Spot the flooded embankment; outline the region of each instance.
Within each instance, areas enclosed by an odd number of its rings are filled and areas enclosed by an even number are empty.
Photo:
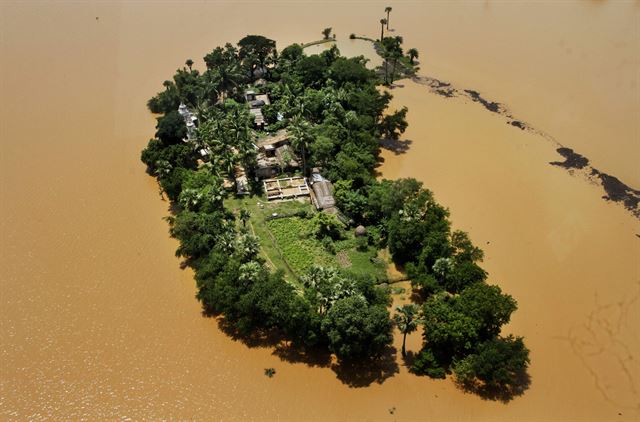
[[[169,208],[137,157],[153,131],[154,121],[145,108],[146,100],[161,88],[162,81],[189,57],[197,61],[216,46],[254,32],[277,39],[279,46],[317,39],[328,25],[344,40],[351,33],[377,35],[385,3],[168,3],[99,4],[0,3],[0,273],[0,418],[12,420],[192,419],[207,420],[638,420],[640,289],[638,222],[622,205],[602,200],[603,187],[548,163],[562,160],[554,145],[531,131],[520,129],[466,97],[454,98],[433,94],[423,85],[403,80],[404,88],[394,90],[394,107],[409,106],[409,126],[398,154],[386,150],[381,171],[385,177],[418,177],[450,208],[455,227],[468,231],[485,252],[490,279],[518,300],[519,308],[507,330],[524,336],[531,351],[531,388],[507,404],[484,400],[458,390],[450,380],[431,380],[409,374],[399,355],[380,372],[364,374],[337,373],[327,361],[301,363],[295,356],[276,354],[273,347],[250,347],[225,335],[213,319],[202,317],[191,272],[181,270],[164,218]],[[639,9],[635,3],[607,2],[492,3],[392,2],[391,27],[421,54],[422,73],[506,106],[513,115],[589,159],[589,165],[615,176],[632,188],[640,186],[637,168]],[[407,350],[418,351],[420,335],[410,335]],[[273,379],[262,375],[271,366],[277,371]]]

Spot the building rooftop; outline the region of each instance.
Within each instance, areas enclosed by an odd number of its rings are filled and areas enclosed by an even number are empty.
[[[335,207],[335,200],[333,196],[333,187],[330,181],[324,179],[320,181],[314,181],[312,185],[313,193],[314,191],[315,204],[318,209],[326,209]]]
[[[266,148],[270,146],[274,148],[289,141],[290,134],[288,133],[286,129],[280,129],[275,135],[262,138],[257,140],[257,146],[260,148]]]

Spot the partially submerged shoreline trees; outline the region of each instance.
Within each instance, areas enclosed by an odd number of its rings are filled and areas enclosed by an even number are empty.
[[[322,167],[324,175],[335,183],[335,197],[342,212],[355,224],[367,226],[367,238],[359,239],[362,247],[388,248],[395,262],[404,265],[415,289],[425,298],[425,305],[402,307],[394,320],[404,337],[422,325],[425,341],[413,367],[414,372],[439,377],[453,371],[460,382],[506,387],[528,363],[528,351],[520,338],[500,337],[500,330],[516,307],[515,301],[495,286],[484,284],[488,274],[478,265],[484,256],[464,232],[451,230],[448,210],[436,202],[433,194],[414,179],[375,180],[381,138],[397,139],[407,128],[406,107],[393,113],[386,111],[392,95],[376,88],[383,82],[374,71],[366,69],[364,57],[343,58],[335,46],[319,54],[307,55],[298,43],[278,52],[274,41],[258,35],[248,35],[235,46],[218,47],[204,57],[207,70],[201,74],[190,59],[148,104],[149,109],[159,115],[156,134],[140,156],[173,204],[175,215],[170,218],[170,233],[181,242],[176,254],[194,269],[198,290],[197,296],[207,313],[222,316],[223,325],[235,333],[246,335],[276,331],[297,346],[321,348],[335,354],[340,362],[372,361],[384,354],[391,344],[393,323],[387,307],[391,304],[388,288],[381,287],[375,277],[336,269],[310,266],[295,284],[287,281],[282,271],[270,271],[260,253],[260,241],[249,229],[252,217],[244,208],[235,214],[225,207],[225,181],[233,180],[238,167],[242,167],[251,181],[255,174],[255,140],[265,129],[255,129],[243,96],[244,88],[261,78],[259,89],[270,94],[271,104],[263,108],[269,132],[286,129],[292,134],[292,146],[300,154],[304,176],[314,167]],[[313,217],[314,236],[329,245],[343,235],[345,226],[329,214],[320,213]],[[187,132],[182,116],[176,110],[183,103],[197,114],[198,126],[189,142],[183,142]],[[401,37],[382,38],[385,50],[395,54],[389,60],[402,61]],[[395,63],[389,80],[395,79]]]

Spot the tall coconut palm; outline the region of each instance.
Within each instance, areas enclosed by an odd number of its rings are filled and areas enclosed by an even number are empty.
[[[402,357],[406,356],[406,336],[411,333],[417,330],[418,326],[421,321],[419,317],[419,312],[420,308],[415,304],[407,304],[400,307],[396,307],[396,313],[393,318],[396,325],[403,334]]]
[[[407,53],[410,59],[410,62],[413,66],[414,62],[414,59],[419,58],[419,54],[417,49],[413,48],[412,48],[408,50]]]
[[[380,20],[381,28],[381,34],[380,41],[381,43],[384,37],[384,29],[387,22],[387,20],[383,18],[383,19]]]
[[[310,132],[311,127],[302,117],[302,113],[301,113],[293,118],[289,129],[292,135],[292,146],[301,153],[303,175],[306,175],[306,156],[309,145],[313,142],[313,138]]]
[[[386,25],[387,31],[389,28],[389,15],[392,10],[392,7],[388,6],[385,9],[385,11],[387,15],[386,21]]]
[[[233,93],[242,82],[244,78],[244,76],[239,66],[234,63],[234,64],[218,66],[214,71],[214,77],[216,90],[220,95],[221,101],[224,102],[224,99],[232,95]]]

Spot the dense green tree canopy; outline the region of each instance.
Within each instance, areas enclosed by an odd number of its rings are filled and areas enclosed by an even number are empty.
[[[488,285],[484,283],[475,283],[462,291],[456,302],[456,308],[462,311],[473,318],[480,323],[479,332],[482,338],[489,338],[498,335],[502,326],[509,322],[511,314],[517,309],[517,302],[509,295],[503,294],[500,288],[494,285]]]
[[[176,144],[181,142],[187,136],[187,129],[183,118],[176,109],[169,112],[157,119],[156,134],[155,136],[159,139],[166,145]]]
[[[480,323],[455,305],[456,299],[445,296],[436,296],[426,302],[423,308],[425,330],[424,335],[428,346],[433,350],[437,351],[439,355],[454,356],[460,356],[472,351],[479,337]]]
[[[476,353],[469,355],[454,365],[454,371],[458,381],[464,383],[482,382],[486,386],[492,388],[509,389],[517,386],[519,375],[529,366],[529,351],[524,344],[522,337],[509,336],[505,338],[496,338],[482,343]]]
[[[243,63],[253,76],[255,70],[257,69],[264,70],[268,58],[276,52],[276,42],[261,35],[247,35],[238,42],[239,50],[239,57],[243,62]]]
[[[326,61],[318,55],[305,56],[297,62],[296,69],[301,78],[303,83],[307,86],[316,87],[320,86],[325,79],[327,70]]]
[[[336,81],[339,85],[343,85],[347,83],[352,83],[358,85],[365,83],[371,79],[371,72],[364,67],[361,59],[355,58],[348,58],[340,57],[334,61],[330,68],[331,78]]]
[[[351,360],[362,357],[379,355],[392,340],[391,330],[392,326],[387,309],[380,305],[369,306],[364,298],[357,296],[351,296],[337,301],[329,310],[326,317],[322,322],[322,328],[328,337],[330,350],[341,360]]]

